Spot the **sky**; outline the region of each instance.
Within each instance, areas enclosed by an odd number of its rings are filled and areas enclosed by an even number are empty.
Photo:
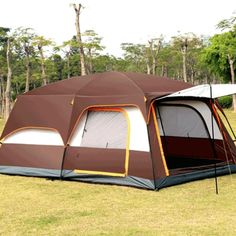
[[[120,43],[145,43],[152,38],[156,38],[162,35],[167,38],[182,33],[194,32],[197,35],[212,35],[219,32],[215,27],[220,20],[230,18],[236,10],[236,0],[137,0],[47,0],[0,0],[0,26],[14,28],[20,27],[33,28],[36,33],[52,39],[58,44],[68,40],[76,33],[75,28],[75,13],[70,3],[81,3],[84,7],[80,16],[81,26],[81,31],[90,30],[94,30],[99,36],[103,38],[102,43],[106,48],[105,53],[117,56],[122,56],[122,51],[120,48]]]

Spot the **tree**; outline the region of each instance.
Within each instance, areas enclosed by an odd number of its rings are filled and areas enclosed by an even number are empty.
[[[88,71],[91,73],[93,73],[94,69],[93,68],[93,58],[98,55],[98,51],[102,51],[105,47],[101,45],[101,42],[102,38],[98,36],[98,34],[93,30],[86,30],[83,34],[84,40],[84,44],[83,42],[84,48],[86,51],[87,49],[88,65]]]
[[[48,66],[48,72],[50,80],[50,81],[54,81],[61,80],[65,78],[66,78],[66,71],[64,69],[65,62],[61,56],[61,55],[54,53],[54,54],[50,56],[46,62]]]
[[[224,82],[228,82],[235,83],[235,73],[236,51],[236,37],[235,32],[231,31],[220,34],[214,35],[210,40],[211,44],[204,50],[204,57],[205,61],[209,66],[212,72],[219,76]],[[236,111],[236,99],[234,95],[233,103],[234,111]]]
[[[66,64],[67,78],[68,80],[71,76],[70,60],[71,56],[71,48],[72,40],[67,41],[63,42],[63,44],[58,47],[56,47],[56,51],[57,51],[61,50],[64,54],[65,60],[66,58]]]
[[[82,41],[80,26],[80,17],[82,5],[80,3],[77,7],[76,4],[73,4],[73,7],[75,11],[76,17],[75,26],[76,24],[76,33],[77,31],[76,38],[78,43],[80,56],[81,70],[81,75],[85,75],[87,74],[86,67],[85,56],[84,49]]]
[[[121,58],[117,58],[114,56],[108,55],[108,54],[106,55],[100,55],[96,56],[93,60],[93,70],[97,72],[112,71],[127,71],[127,61]]]
[[[222,50],[224,54],[227,54],[227,58],[229,65],[230,69],[231,81],[234,85],[235,81],[235,72],[236,52],[236,23],[235,25],[236,20],[236,16],[232,16],[231,18],[220,21],[217,26],[219,28],[222,30],[229,30],[229,31],[223,34],[225,39],[224,44],[226,45],[225,46]],[[236,113],[236,94],[234,95],[233,96],[233,109]]]
[[[48,39],[46,39],[42,36],[35,36],[33,39],[32,45],[37,47],[40,57],[41,75],[42,85],[45,85],[49,82],[48,81],[46,73],[45,61],[44,48],[53,45],[53,41]]]
[[[163,42],[162,44],[162,48],[159,54],[158,59],[159,57],[158,68],[157,67],[158,72],[157,73],[162,76],[178,79],[179,77],[179,69],[181,65],[181,58],[179,54],[178,54],[173,46],[170,42]]]
[[[187,71],[187,58],[188,44],[190,39],[190,35],[188,34],[184,34],[186,35],[180,35],[173,37],[173,44],[177,46],[179,49],[182,55],[182,74],[184,82],[188,82]]]
[[[7,65],[8,71],[7,76],[7,80],[5,94],[5,108],[4,119],[7,120],[9,116],[11,109],[11,89],[12,73],[11,56],[11,41],[12,41],[11,37],[8,37],[7,40],[7,50],[6,54],[7,60]]]
[[[150,58],[149,61],[147,58],[148,62],[147,68],[148,72],[146,73],[150,74],[150,68],[153,75],[155,75],[157,71],[157,61],[158,57],[162,44],[163,39],[162,36],[159,38],[154,38],[148,41],[149,47],[148,47],[146,52],[147,52],[146,56]],[[150,54],[150,57],[149,56]]]
[[[26,72],[25,91],[26,92],[30,91],[29,90],[29,86],[31,78],[31,71],[32,63],[31,59],[34,55],[33,38],[34,40],[35,34],[31,28],[23,28],[19,27],[21,28],[16,29],[15,34],[15,38],[17,43],[17,47],[16,47],[19,54],[22,54],[23,57],[25,62]]]
[[[121,44],[121,47],[124,52],[124,56],[128,66],[127,70],[130,71],[146,72],[148,74],[157,74],[158,58],[162,45],[163,39],[162,37],[158,38],[154,38],[150,40],[149,40],[147,45],[142,44],[124,43]]]
[[[124,52],[124,58],[126,62],[126,66],[125,71],[131,71],[144,72],[149,73],[150,69],[149,63],[147,55],[147,48],[145,45],[141,44],[126,43],[122,43],[121,46],[121,47]]]
[[[181,53],[180,54],[182,58],[182,77],[185,83],[186,82],[190,82],[194,84],[196,78],[195,77],[197,73],[197,71],[196,71],[199,58],[199,55],[201,51],[204,47],[204,43],[203,36],[199,37],[192,33],[187,33],[185,34],[179,35],[172,38],[172,45],[174,49],[175,47],[176,53],[177,54]]]
[[[7,70],[7,80],[5,92],[4,94],[2,89],[1,87],[2,100],[1,98],[2,104],[2,114],[4,111],[4,118],[6,121],[10,113],[11,107],[11,85],[12,75],[11,56],[11,38],[8,34],[10,30],[9,28],[5,28],[1,27],[0,30],[0,45],[1,45],[4,52],[6,58]],[[1,75],[1,81],[3,84],[3,79]]]
[[[66,68],[67,78],[69,78],[74,75],[78,75],[81,74],[81,69],[79,65],[80,63],[79,49],[77,41],[75,36],[73,36],[72,39],[64,42],[63,43],[59,48],[63,53],[66,61]]]
[[[217,28],[221,29],[222,31],[225,30],[229,30],[234,31],[236,28],[236,23],[235,25],[236,20],[236,16],[232,16],[228,19],[224,19],[220,21],[217,25]]]

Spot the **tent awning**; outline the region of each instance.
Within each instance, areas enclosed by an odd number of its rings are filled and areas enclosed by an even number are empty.
[[[203,84],[205,85],[200,85],[196,86],[186,89],[179,91],[161,98],[160,99],[166,98],[179,97],[190,97],[209,98],[216,98],[228,95],[236,94],[236,84],[213,84],[211,85],[207,84]]]

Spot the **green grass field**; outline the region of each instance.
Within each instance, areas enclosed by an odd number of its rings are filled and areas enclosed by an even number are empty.
[[[236,175],[222,177],[218,178],[219,190],[219,195],[215,195],[215,188],[214,179],[208,179],[166,188],[157,192],[119,186],[86,184],[85,183],[61,181],[52,181],[42,178],[35,178],[0,175],[0,235],[97,235],[182,235],[232,235],[236,235],[236,205],[235,201],[236,191]],[[235,130],[236,130],[236,114],[230,111],[226,111]]]
[[[236,113],[232,112],[232,111],[228,109],[223,111],[225,112],[225,113],[229,121],[231,126],[234,131],[235,135],[236,133]],[[224,122],[226,127],[233,139],[234,139],[233,134],[232,136],[232,132],[230,132],[230,129],[228,125],[225,120],[225,119],[221,114],[221,117],[223,121]]]

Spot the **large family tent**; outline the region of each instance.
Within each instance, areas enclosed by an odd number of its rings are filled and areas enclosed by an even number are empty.
[[[38,88],[19,96],[11,113],[1,136],[0,159],[0,173],[17,175],[34,176],[75,180],[97,183],[105,183],[132,186],[149,189],[156,189],[190,181],[235,172],[236,148],[219,115],[220,109],[215,99],[219,95],[236,92],[234,85],[225,88],[223,93],[219,86],[193,86],[187,83],[160,77],[138,73],[105,72],[67,79]]]

